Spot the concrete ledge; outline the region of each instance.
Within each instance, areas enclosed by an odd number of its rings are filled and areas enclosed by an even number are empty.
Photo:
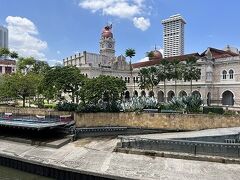
[[[63,138],[56,140],[48,142],[40,141],[36,141],[29,139],[13,137],[8,137],[0,136],[0,139],[10,141],[21,143],[33,145],[48,147],[52,148],[56,148],[56,149],[60,148],[65,145],[69,143],[70,141],[71,143],[71,139],[69,138]]]
[[[148,150],[150,151],[135,149],[121,148],[117,148],[113,151],[117,152],[129,154],[146,155],[144,156],[162,157],[169,158],[182,159],[189,160],[204,161],[213,162],[231,164],[240,164],[240,159],[228,158],[221,157],[215,156],[205,156],[197,155],[195,156],[191,154],[183,153],[164,152],[162,151],[154,151]]]
[[[65,179],[65,177],[73,179],[87,179],[92,180],[90,179],[97,180],[109,180],[113,179],[118,180],[130,180],[131,178],[122,177],[118,176],[104,174],[87,171],[81,170],[72,169],[67,167],[59,166],[52,164],[48,164],[37,161],[26,159],[22,159],[24,158],[9,155],[0,153],[0,165],[17,169],[42,176],[50,177],[56,179]]]

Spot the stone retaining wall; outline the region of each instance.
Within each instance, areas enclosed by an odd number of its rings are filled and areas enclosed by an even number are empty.
[[[152,113],[136,113],[130,112],[128,113],[74,113],[74,118],[76,122],[77,127],[87,127],[110,126],[132,127],[135,128],[152,128],[157,129],[180,130],[197,130],[214,128],[235,127],[240,127],[240,115],[231,116],[215,115],[207,115],[199,114],[195,115],[183,114],[174,114]],[[24,108],[0,107],[0,113],[11,112],[15,114],[45,115],[67,115],[72,113],[70,112],[64,112],[56,111],[52,109]]]
[[[179,114],[142,113],[139,114],[133,113],[75,113],[74,118],[76,121],[78,127],[106,126],[122,126],[144,128],[154,128],[174,130],[197,130],[214,128],[235,127],[240,126],[240,116],[234,116],[212,115],[205,115],[201,114],[197,115]]]

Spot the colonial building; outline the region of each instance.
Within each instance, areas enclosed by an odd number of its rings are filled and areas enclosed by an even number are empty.
[[[151,92],[148,90],[141,90],[138,85],[140,79],[139,74],[140,69],[153,66],[157,66],[164,59],[168,61],[176,60],[184,61],[190,57],[196,58],[201,70],[201,79],[193,82],[192,93],[200,95],[204,101],[205,104],[229,105],[240,106],[240,58],[238,50],[236,48],[226,47],[225,50],[221,50],[213,48],[209,48],[201,54],[195,53],[171,57],[163,58],[163,54],[155,49],[152,53],[153,56],[147,61],[132,64],[132,73],[130,70],[130,66],[123,55],[116,57],[115,54],[115,40],[111,31],[112,26],[105,26],[101,34],[100,43],[100,50],[99,54],[84,51],[64,59],[63,62],[65,66],[69,65],[73,65],[79,68],[83,74],[90,78],[96,77],[100,75],[108,75],[121,78],[126,82],[128,88],[124,95],[127,99],[132,96],[148,96]],[[183,96],[191,94],[190,82],[177,81],[177,87],[175,93],[175,81],[171,80],[166,82],[166,97],[164,94],[164,89],[163,82],[160,82],[151,93],[157,98],[159,102],[163,102],[165,96],[169,101],[175,96]]]
[[[126,58],[122,55],[116,57],[115,54],[115,39],[114,39],[112,31],[111,32],[112,26],[110,25],[103,27],[99,44],[100,46],[100,50],[99,54],[84,51],[82,52],[66,58],[63,61],[64,66],[69,65],[73,65],[80,68],[81,72],[88,77],[92,78],[101,75],[110,75],[118,77],[124,79],[127,77],[129,78],[130,76],[130,67],[128,63],[126,62]]]
[[[16,62],[15,60],[1,59],[0,57],[0,75],[3,74],[8,74],[12,73],[16,71]]]
[[[235,106],[240,106],[240,57],[238,52],[234,47],[235,51],[233,52],[229,50],[229,49],[225,51],[209,47],[208,49],[201,54],[196,53],[173,57],[165,58],[165,60],[171,61],[175,59],[182,61],[186,60],[190,57],[194,57],[198,59],[197,62],[201,71],[201,76],[200,80],[193,82],[192,93],[200,95],[204,101],[205,104],[211,104]],[[175,92],[175,82],[172,80],[166,82],[166,94],[167,100],[171,100],[175,96],[182,96],[191,94],[190,86],[190,82],[185,82],[182,80],[177,81],[177,92]],[[159,58],[143,62],[133,64],[134,71],[138,71],[142,68],[146,67],[155,66],[159,64],[163,60],[158,54]],[[157,97],[160,102],[164,100],[164,91],[163,82],[160,82],[155,88],[153,94]],[[142,91],[137,89],[137,94],[148,94],[150,91]]]

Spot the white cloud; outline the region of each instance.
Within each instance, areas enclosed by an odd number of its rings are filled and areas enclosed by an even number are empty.
[[[21,17],[17,17],[9,16],[7,18],[6,17],[7,27],[9,31],[9,43],[10,49],[18,52],[20,56],[32,56],[39,59],[46,59],[45,56],[43,52],[47,47],[48,46],[46,41],[43,41],[37,37],[39,33],[36,26],[35,25],[32,21],[26,18]]]
[[[49,59],[48,62],[50,66],[54,66],[58,64],[58,65],[61,64],[62,66],[63,62],[57,59]]]
[[[149,58],[147,57],[145,57],[141,59],[137,62],[144,62],[149,60]]]
[[[61,53],[58,49],[57,54],[61,54]]]
[[[138,17],[140,18],[135,17],[133,20],[133,22],[134,26],[142,30],[143,31],[147,30],[150,26],[151,24],[149,19],[145,19],[144,17]]]
[[[94,13],[99,12],[103,15],[107,15],[122,18],[126,18],[132,20],[136,19],[136,20],[132,22],[138,21],[136,26],[134,22],[135,27],[136,27],[144,31],[150,26],[150,20],[143,17],[137,18],[137,16],[141,16],[148,13],[146,9],[145,2],[145,0],[81,0],[78,5],[82,8],[87,9]],[[142,20],[141,24],[138,23],[140,20]]]

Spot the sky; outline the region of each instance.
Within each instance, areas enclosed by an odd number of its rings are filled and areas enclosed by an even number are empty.
[[[9,28],[9,48],[16,51],[22,56],[32,56],[38,59],[45,60],[52,64],[60,62],[65,58],[75,54],[75,53],[85,51],[99,53],[99,41],[102,29],[108,23],[112,23],[114,36],[116,43],[116,55],[125,54],[126,48],[132,48],[136,50],[136,56],[132,58],[134,63],[143,59],[147,51],[153,50],[156,44],[158,49],[163,49],[163,27],[160,21],[178,13],[183,16],[187,23],[185,27],[185,53],[202,52],[208,47],[213,47],[221,49],[228,45],[240,48],[240,27],[239,23],[240,15],[239,10],[240,4],[240,0],[134,0],[33,0],[0,0],[0,24]]]

